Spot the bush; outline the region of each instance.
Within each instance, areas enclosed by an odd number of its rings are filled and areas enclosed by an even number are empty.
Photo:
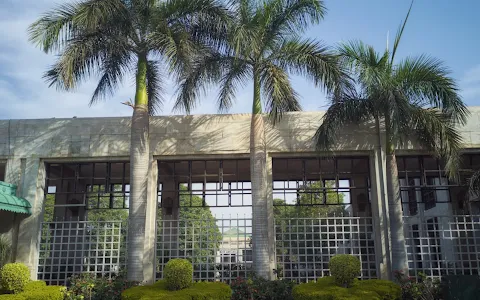
[[[25,300],[63,300],[64,298],[65,287],[55,286],[44,286],[44,287],[34,290],[26,290],[26,291],[19,294],[19,295],[24,297]]]
[[[381,280],[366,280],[364,281],[354,280],[352,287],[348,288],[341,287],[337,285],[335,279],[332,277],[324,277],[315,282],[311,282],[298,285],[293,288],[293,298],[296,300],[347,300],[401,300],[401,288],[392,282]]]
[[[24,292],[33,291],[43,289],[46,287],[46,283],[43,281],[31,281],[27,283],[24,288]]]
[[[432,280],[431,278],[427,278],[425,274],[420,272],[418,274],[418,278],[406,276],[403,272],[399,271],[395,271],[395,277],[401,288],[402,294],[403,299],[408,300],[436,300],[442,298],[442,289],[441,284],[439,280]]]
[[[126,290],[128,288],[138,285],[138,282],[129,281],[121,275],[119,275],[111,279],[105,278],[98,278],[91,274],[86,273],[74,276],[69,279],[68,289],[66,295],[66,300],[70,300],[79,299],[82,295],[85,299],[94,300],[101,300],[105,299],[114,300],[120,300],[122,291]]]
[[[17,294],[3,294],[5,295],[0,295],[0,300],[25,300],[26,298],[21,295]]]
[[[232,292],[232,300],[243,300],[247,299],[262,300],[293,300],[292,293],[292,289],[295,284],[293,281],[281,280],[270,281],[259,277],[255,277],[248,280],[242,278],[238,278],[231,283]]]
[[[201,282],[193,283],[189,288],[181,289],[183,290],[172,291],[167,288],[167,284],[165,280],[161,280],[154,284],[154,285],[134,287],[126,290],[122,293],[122,300],[166,300],[231,300],[232,291],[228,285],[220,282]]]
[[[165,279],[168,289],[172,291],[179,290],[189,287],[192,283],[193,273],[193,266],[188,260],[184,259],[172,259],[168,261],[165,267],[164,272]]]
[[[8,263],[3,266],[0,271],[0,284],[4,290],[15,293],[16,294],[22,292],[25,286],[30,280],[30,273],[28,268],[26,265],[19,263]]]
[[[342,287],[350,287],[353,283],[355,278],[357,278],[361,273],[361,265],[360,261],[357,257],[350,255],[344,254],[336,255],[331,258],[329,263],[329,267],[331,276],[335,279],[336,284]]]

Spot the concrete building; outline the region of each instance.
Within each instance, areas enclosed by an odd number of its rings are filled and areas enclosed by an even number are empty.
[[[0,120],[0,180],[17,186],[17,196],[29,200],[32,214],[27,216],[0,210],[0,231],[11,237],[15,250],[15,259],[28,265],[34,279],[39,278],[55,284],[63,282],[72,274],[80,272],[110,273],[125,265],[126,214],[129,197],[129,162],[130,118],[74,118],[70,119]],[[328,194],[348,195],[349,203],[336,203],[341,206],[348,205],[351,216],[312,216],[286,219],[271,215],[275,225],[269,238],[277,253],[270,253],[276,269],[289,270],[284,277],[296,280],[310,280],[328,274],[328,259],[339,250],[359,256],[362,261],[362,276],[388,278],[389,269],[388,208],[382,190],[382,162],[385,152],[376,146],[378,139],[370,124],[345,128],[338,140],[335,159],[326,159],[315,153],[311,138],[321,122],[322,112],[287,113],[276,126],[268,125],[266,129],[267,161],[270,200],[283,199],[278,207],[292,208],[288,203],[309,209],[325,205]],[[182,206],[178,198],[183,194],[196,195],[201,198],[215,197],[218,207],[251,206],[249,158],[249,140],[250,114],[153,117],[150,122],[151,154],[144,260],[144,278],[150,281],[159,276],[158,267],[172,257],[196,255],[200,258],[195,266],[200,279],[214,280],[218,270],[216,257],[218,249],[202,239],[202,223],[196,223],[200,230],[190,231],[185,229],[189,223],[181,220]],[[431,276],[441,276],[447,268],[449,272],[479,274],[480,227],[477,200],[465,194],[465,187],[446,180],[439,163],[412,142],[398,150],[400,182],[404,207],[405,232],[409,266],[412,271],[428,269]],[[461,131],[465,144],[464,176],[480,165],[480,107],[471,107],[471,116]],[[161,211],[163,226],[158,230],[157,209]],[[251,227],[251,220],[243,220],[242,226]],[[207,252],[194,252],[196,245]],[[159,260],[159,247],[163,251]],[[187,192],[179,187],[186,186]]]

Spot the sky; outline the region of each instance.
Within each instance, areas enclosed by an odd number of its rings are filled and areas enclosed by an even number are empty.
[[[48,87],[42,78],[43,72],[53,63],[54,55],[45,53],[28,42],[27,27],[44,12],[63,2],[59,0],[0,0],[0,99],[1,106],[0,119],[93,117],[108,116],[129,116],[133,113],[131,107],[120,104],[134,97],[134,87],[131,80],[127,80],[113,97],[104,102],[89,107],[88,103],[95,86],[95,79],[86,82],[74,92],[63,92]],[[478,35],[480,2],[475,0],[416,0],[397,57],[401,58],[423,54],[428,54],[443,61],[449,67],[461,90],[461,94],[467,105],[480,105],[480,39]],[[385,49],[388,34],[392,45],[394,36],[410,5],[410,0],[325,0],[328,13],[323,21],[306,32],[307,37],[321,40],[328,45],[334,45],[342,41],[361,40],[379,50]],[[300,95],[303,110],[324,110],[327,106],[324,93],[302,78],[293,76],[293,84]],[[253,86],[249,85],[238,91],[236,102],[229,113],[250,113]],[[193,110],[193,114],[208,114],[217,112],[215,105],[216,87],[212,89],[198,100],[202,103]],[[170,80],[166,90],[164,107],[160,115],[172,115],[175,86]]]

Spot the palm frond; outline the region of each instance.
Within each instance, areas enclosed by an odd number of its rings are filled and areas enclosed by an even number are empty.
[[[475,195],[479,195],[480,193],[480,170],[477,170],[468,180],[469,188],[469,192],[474,194]]]
[[[162,72],[161,67],[158,61],[149,60],[147,63],[147,72],[146,76],[147,80],[148,107],[149,115],[155,115],[161,110],[164,100],[163,94],[164,90],[162,79],[164,76],[164,72]]]
[[[132,60],[129,51],[116,51],[102,60],[98,71],[102,74],[95,90],[91,98],[89,105],[92,105],[101,100],[105,100],[108,96],[113,96],[115,92],[122,80],[126,73],[130,72],[130,64]]]
[[[390,64],[393,65],[394,59],[402,36],[410,14],[413,4],[414,0],[412,0],[408,11],[405,19],[403,23],[397,32],[394,42],[394,44],[392,52]]]
[[[363,99],[361,95],[353,94],[341,94],[339,98],[332,102],[331,106],[327,110],[322,118],[322,123],[316,132],[314,138],[314,142],[318,151],[331,151],[336,142],[341,129],[348,124],[358,124],[365,121],[373,119],[375,115],[375,107],[373,101],[367,99]]]
[[[284,37],[289,35],[293,35],[295,36],[305,31],[309,25],[315,24],[322,20],[326,12],[326,8],[322,0],[268,0],[265,5],[262,23],[265,28],[265,37],[264,42],[274,39],[274,37],[279,36]]]
[[[226,72],[225,71],[235,62],[236,58],[222,55],[217,53],[210,53],[196,58],[191,64],[190,71],[183,73],[180,79],[180,83],[176,91],[177,97],[174,107],[174,111],[184,111],[188,114],[195,106],[199,95],[206,92],[206,88],[213,84],[218,82]]]
[[[460,164],[460,151],[462,148],[463,140],[455,122],[452,122],[451,115],[435,108],[431,108],[425,109],[419,106],[412,105],[409,114],[405,116],[404,124],[406,125],[404,129],[404,134],[412,133],[426,150],[434,152],[439,157],[446,160],[445,169],[449,177],[454,180],[458,180],[458,172]]]
[[[326,46],[315,40],[309,40],[291,39],[286,41],[276,52],[272,54],[271,59],[275,62],[282,68],[293,74],[303,76],[310,79],[317,85],[322,85],[324,89],[330,93],[334,92],[335,88],[341,85],[344,86],[349,84],[349,78],[339,62],[338,56],[334,53]]]
[[[95,34],[86,35],[70,40],[69,42],[51,69],[46,72],[44,77],[51,87],[54,85],[60,89],[70,90],[75,89],[80,82],[91,76],[101,72],[103,62],[109,58],[120,56],[125,56],[125,52],[128,47],[125,40],[121,37],[107,36],[97,33]]]
[[[413,58],[407,58],[401,61],[396,67],[394,76],[401,88],[413,103],[422,106],[431,106],[439,108],[451,114],[455,122],[464,125],[469,114],[468,109],[461,99],[457,85],[454,79],[449,76],[450,72],[441,61],[425,55]]]
[[[245,62],[241,60],[235,60],[226,66],[225,74],[219,79],[220,89],[218,96],[217,105],[219,112],[225,112],[229,110],[232,105],[237,89],[245,86],[249,75],[251,74],[249,66]]]
[[[263,96],[265,100],[265,105],[271,119],[274,123],[279,121],[285,112],[302,110],[301,109],[298,99],[298,95],[291,85],[289,76],[282,68],[273,64],[265,62],[263,66],[260,69],[260,83],[263,90]]]
[[[337,51],[340,57],[341,62],[344,67],[351,70],[359,84],[366,89],[383,84],[383,79],[385,79],[386,71],[388,68],[388,62],[386,58],[388,58],[388,53],[386,52],[381,56],[377,53],[373,47],[365,44],[361,41],[352,41],[340,44],[337,48]]]
[[[75,36],[76,28],[72,24],[73,19],[78,9],[78,3],[66,3],[58,6],[54,9],[46,13],[40,18],[29,26],[28,31],[29,37],[29,41],[41,48],[44,52],[48,53],[52,51],[56,51],[64,47],[67,42],[68,41]]]

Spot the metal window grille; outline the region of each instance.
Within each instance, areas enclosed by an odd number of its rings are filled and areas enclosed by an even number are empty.
[[[157,279],[163,278],[163,271],[166,264],[172,258],[186,258],[192,262],[194,269],[193,280],[198,281],[218,281],[229,282],[238,277],[247,277],[252,271],[251,250],[252,219],[244,217],[228,217],[230,218],[182,219],[176,221],[164,220],[159,220],[157,224],[157,256]]]
[[[126,222],[113,221],[109,222],[67,221],[62,222],[43,222],[41,232],[38,271],[37,278],[50,284],[59,285],[65,285],[70,277],[75,274],[86,273],[91,273],[97,276],[107,277],[111,277],[126,266],[126,256],[127,227]]]
[[[50,284],[65,284],[70,276],[85,272],[93,273],[99,276],[111,276],[125,266],[126,258],[127,223],[128,215],[129,187],[129,162],[96,162],[94,163],[52,163],[46,165],[47,174],[45,194],[45,204],[40,241],[40,247],[38,271],[38,278]]]
[[[438,213],[438,204],[453,203],[453,211],[457,214],[474,214],[479,213],[478,208],[472,210],[472,205],[470,205],[472,198],[467,191],[468,179],[476,169],[480,168],[480,154],[464,154],[462,158],[459,183],[449,181],[444,171],[445,167],[442,161],[430,156],[401,156],[397,157],[398,171],[402,202],[405,216],[416,216],[419,212],[433,211],[429,214],[436,215],[443,215]]]
[[[370,185],[368,157],[347,157],[334,159],[318,158],[273,158],[273,195],[276,212],[287,211],[294,205],[297,207],[310,206],[315,215],[322,214],[341,216],[346,215],[367,216],[371,215],[370,204]]]
[[[377,278],[377,271],[375,255],[373,224],[372,218],[349,217],[332,217],[328,218],[275,219],[276,252],[277,266],[277,277],[300,282],[307,282],[329,275],[329,269],[328,264],[331,257],[337,254],[349,254],[357,256],[361,262],[361,279]]]
[[[162,278],[165,264],[172,258],[188,258],[194,266],[194,280],[206,280],[210,281],[219,280],[228,282],[237,276],[246,277],[252,268],[251,255],[247,261],[251,245],[252,222],[249,216],[238,217],[239,211],[251,215],[251,190],[249,161],[245,159],[213,159],[209,160],[171,161],[159,161],[157,229],[156,259],[157,263],[157,279]],[[224,218],[228,209],[236,211],[237,217]],[[213,211],[222,212],[222,218],[215,218]]]
[[[410,276],[416,276],[421,271],[429,277],[435,278],[439,278],[445,275],[480,275],[480,215],[456,215],[454,216],[421,216],[423,217],[412,216],[404,217],[404,226],[409,270]]]

